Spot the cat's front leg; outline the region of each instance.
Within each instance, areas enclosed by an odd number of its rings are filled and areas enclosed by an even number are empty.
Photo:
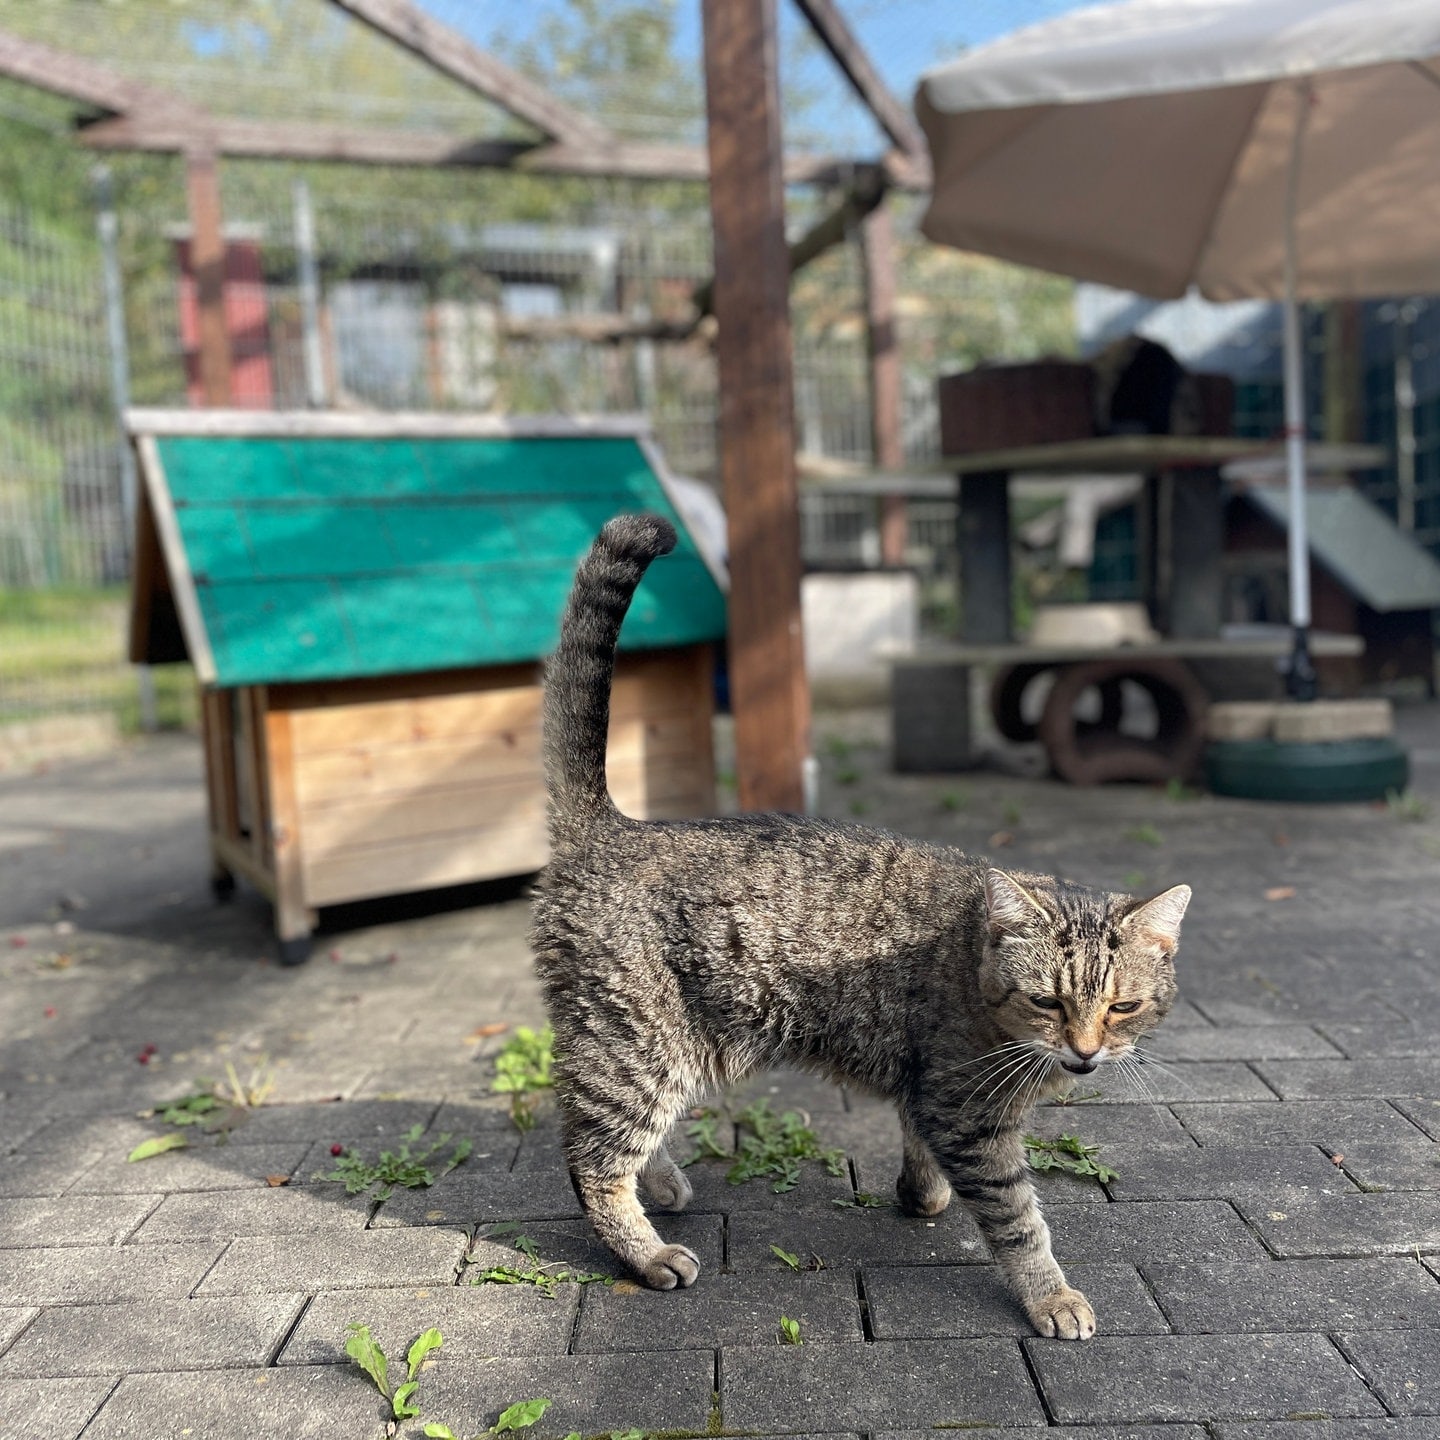
[[[1037,1332],[1046,1337],[1083,1340],[1095,1335],[1095,1313],[1083,1294],[1069,1285],[1052,1254],[1050,1236],[1031,1183],[1018,1128],[1001,1128],[997,1133],[982,1123],[974,1128],[939,1129],[927,1126],[923,1130],[931,1150],[948,1177],[954,1193],[976,1221],[996,1261]]]

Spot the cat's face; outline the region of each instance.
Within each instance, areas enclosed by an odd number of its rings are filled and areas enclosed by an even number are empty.
[[[1173,959],[1191,890],[1182,884],[1146,902],[1047,882],[1035,883],[992,869],[986,874],[987,939],[981,977],[982,992],[999,1026],[1010,1038],[1074,1074],[1088,1074],[1104,1061],[1125,1059],[1138,1039],[1166,1016],[1177,994]]]

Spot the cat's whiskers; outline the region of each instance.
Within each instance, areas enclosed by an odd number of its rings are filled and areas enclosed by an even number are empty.
[[[1020,1079],[1027,1075],[1035,1057],[1034,1051],[1026,1045],[1020,1055],[1009,1057],[1008,1062],[1000,1073],[994,1077],[982,1094],[974,1094],[979,1082],[968,1091],[969,1103],[982,1108],[994,1098],[1001,1097],[1006,1088],[1018,1084]]]
[[[1142,1103],[1158,1110],[1164,1109],[1157,1095],[1134,1060],[1132,1051],[1115,1058],[1121,1073],[1127,1080],[1131,1089],[1137,1093]]]
[[[1132,1052],[1137,1068],[1150,1067],[1171,1080],[1191,1095],[1197,1095],[1198,1091],[1184,1074],[1169,1064],[1137,1046]]]
[[[1006,1052],[987,1069],[972,1079],[963,1094],[969,1097],[986,1079],[999,1072],[1007,1072],[1032,1051],[1028,1044],[1017,1043],[1003,1048]],[[998,1052],[990,1052],[985,1058],[992,1058]]]

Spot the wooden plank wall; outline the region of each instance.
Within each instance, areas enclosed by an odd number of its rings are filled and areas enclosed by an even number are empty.
[[[540,749],[540,693],[535,666],[515,666],[439,675],[270,688],[269,707],[287,713],[300,837],[299,863],[306,905],[313,906],[540,869],[548,856]],[[706,646],[689,649],[621,656],[614,686],[608,769],[611,792],[619,809],[639,819],[714,813],[710,654]]]

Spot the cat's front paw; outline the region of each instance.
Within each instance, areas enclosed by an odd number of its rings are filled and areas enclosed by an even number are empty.
[[[1072,1340],[1085,1340],[1094,1336],[1096,1329],[1095,1314],[1087,1299],[1081,1292],[1069,1287],[1065,1287],[1027,1306],[1028,1317],[1040,1336]]]
[[[920,1180],[913,1179],[908,1173],[902,1173],[896,1185],[897,1197],[902,1212],[912,1216],[933,1217],[942,1213],[949,1205],[952,1195],[952,1188],[948,1181],[940,1174]]]
[[[687,1247],[680,1245],[668,1245],[655,1252],[640,1270],[641,1277],[648,1287],[665,1290],[689,1287],[698,1278],[700,1267],[698,1257]]]

